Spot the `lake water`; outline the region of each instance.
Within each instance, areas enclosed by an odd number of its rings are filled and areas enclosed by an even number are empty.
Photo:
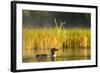
[[[62,51],[61,55],[57,56],[52,59],[52,57],[50,55],[44,58],[40,57],[42,58],[37,58],[36,56],[32,56],[25,58],[23,58],[23,62],[25,63],[34,62],[43,62],[56,61],[63,61],[76,60],[86,60],[91,59],[91,55],[90,48],[76,48],[78,49],[72,48],[73,49],[68,48],[70,49],[66,49]],[[56,54],[57,54],[57,53],[56,52]]]

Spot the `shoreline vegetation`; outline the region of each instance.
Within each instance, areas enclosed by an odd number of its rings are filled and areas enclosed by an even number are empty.
[[[48,54],[49,56],[50,52],[50,49],[52,48],[56,48],[59,50],[56,52],[57,56],[76,56],[74,55],[79,56],[90,56],[90,50],[91,46],[90,48],[91,40],[90,42],[91,38],[91,32],[89,28],[64,28],[58,27],[60,28],[56,27],[52,28],[47,28],[43,27],[45,28],[24,28],[22,31],[22,44],[23,52],[22,57],[23,55],[23,62],[25,58],[30,58],[28,57],[36,56],[36,54]],[[86,49],[86,50],[82,51],[81,52],[80,48],[82,49]],[[87,48],[89,51],[87,52]],[[80,50],[79,52],[78,54],[78,50]]]

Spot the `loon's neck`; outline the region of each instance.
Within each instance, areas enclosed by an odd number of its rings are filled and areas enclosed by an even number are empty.
[[[56,54],[54,52],[53,57],[56,57]]]

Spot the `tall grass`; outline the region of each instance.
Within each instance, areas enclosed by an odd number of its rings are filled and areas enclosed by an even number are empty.
[[[65,28],[62,26],[66,23],[64,22],[60,22],[62,23],[58,24],[55,18],[54,23],[55,21],[55,27],[49,28],[46,27],[42,28],[24,28],[22,32],[22,41],[23,47],[22,45],[23,51],[23,55],[22,53],[23,58],[26,58],[31,57],[37,54],[42,54],[47,53],[45,54],[50,54],[50,49],[52,48],[56,48],[60,51],[57,52],[57,56],[61,56],[63,54],[64,57],[64,52],[66,56],[67,54],[65,53],[71,53],[69,54],[76,55],[72,53],[75,53],[75,50],[78,51],[78,49],[83,48],[88,49],[92,48],[90,46],[91,42],[90,39],[91,41],[90,29],[82,28]],[[87,51],[85,51],[82,53],[87,55]]]
[[[33,28],[28,29],[28,28],[23,29],[22,35],[23,53],[23,57],[29,57],[33,55],[45,53],[50,54],[50,50],[51,48],[55,48],[59,49],[58,54],[57,52],[58,57],[60,53],[61,55],[61,51],[63,51],[68,48],[76,48],[74,49],[80,48],[84,48],[82,49],[86,48],[89,49],[90,47],[90,42],[91,44],[90,38],[91,40],[90,36],[91,38],[90,33],[90,29],[80,28],[63,28],[56,26],[58,27],[50,28],[43,28],[39,29]]]

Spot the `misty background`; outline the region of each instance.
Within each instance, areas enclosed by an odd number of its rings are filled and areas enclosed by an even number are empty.
[[[63,27],[68,28],[77,27],[86,28],[90,28],[91,26],[91,14],[89,13],[82,13],[68,12],[61,12],[47,11],[41,11],[27,10],[23,10],[22,13],[23,28],[28,27],[26,28],[30,27],[33,28],[31,27],[35,28],[50,27],[55,27],[56,26],[55,23],[55,19],[56,21],[58,26],[60,26],[61,23],[64,23]]]

